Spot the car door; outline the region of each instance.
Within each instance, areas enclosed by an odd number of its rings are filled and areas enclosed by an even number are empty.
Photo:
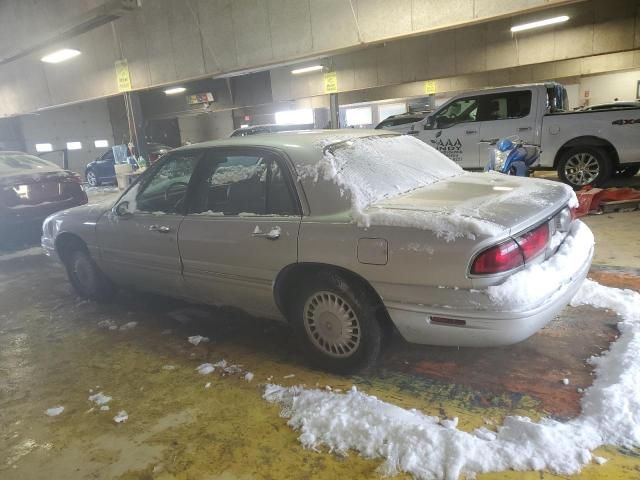
[[[115,163],[113,151],[110,149],[102,155],[96,162],[95,166],[96,174],[99,180],[103,181],[106,180],[112,180],[115,176]]]
[[[475,169],[482,167],[478,156],[478,143],[480,139],[480,123],[476,117],[478,108],[478,96],[469,96],[456,99],[447,104],[428,118],[428,122],[423,123],[423,129],[417,128],[417,137],[432,146],[464,168]]]
[[[178,248],[178,230],[184,218],[188,186],[202,153],[197,150],[185,150],[168,156],[149,170],[119,201],[110,214],[102,216],[96,227],[100,250],[101,265],[107,274],[119,283],[130,285],[143,289],[176,296],[183,296],[182,266]]]
[[[510,91],[479,96],[478,118],[480,122],[480,133],[481,141],[479,145],[479,158],[486,163],[489,159],[488,149],[491,148],[489,141],[512,136],[519,138],[529,144],[536,144],[539,134],[536,120],[537,92],[530,89]]]
[[[186,289],[198,295],[200,300],[209,303],[236,306],[259,316],[277,318],[281,316],[275,304],[272,289],[277,274],[286,266],[297,262],[297,244],[301,215],[300,205],[292,187],[291,172],[286,159],[269,149],[239,148],[211,149],[196,176],[201,180],[190,199],[189,212],[179,230],[179,243],[183,263]]]

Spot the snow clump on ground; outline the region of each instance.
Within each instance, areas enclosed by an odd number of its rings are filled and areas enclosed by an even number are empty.
[[[621,335],[608,351],[589,360],[597,372],[594,384],[585,391],[582,400],[582,414],[564,423],[547,417],[536,423],[527,417],[510,416],[495,432],[483,427],[470,432],[459,430],[455,421],[426,415],[417,410],[407,410],[383,401],[354,389],[344,394],[296,386],[287,388],[271,384],[265,386],[264,398],[283,407],[281,415],[289,419],[287,424],[300,432],[299,440],[305,448],[316,449],[324,445],[332,452],[346,454],[350,450],[357,450],[363,457],[384,459],[379,473],[390,475],[402,471],[421,479],[452,479],[486,472],[544,470],[563,475],[576,474],[588,462],[604,463],[606,459],[592,455],[593,450],[604,445],[632,448],[640,445],[640,363],[640,293],[606,287],[587,279],[571,302],[573,306],[586,305],[613,310],[620,315],[619,328]]]

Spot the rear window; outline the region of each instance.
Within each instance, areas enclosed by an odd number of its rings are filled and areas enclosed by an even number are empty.
[[[39,171],[60,170],[60,167],[53,163],[31,155],[16,153],[11,153],[9,154],[0,154],[0,174],[4,173],[5,174],[17,173],[19,171],[31,171],[35,172]]]

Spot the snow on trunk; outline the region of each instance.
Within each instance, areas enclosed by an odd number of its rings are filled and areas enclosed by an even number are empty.
[[[605,287],[587,279],[572,301],[572,306],[585,305],[614,310],[622,317],[618,327],[622,335],[605,354],[590,359],[596,370],[596,381],[584,392],[581,415],[567,423],[548,418],[535,422],[526,417],[514,416],[506,418],[503,424],[494,432],[483,427],[470,433],[459,430],[452,422],[443,422],[437,417],[428,416],[416,410],[409,410],[381,401],[354,388],[345,394],[294,387],[287,388],[270,384],[265,387],[264,399],[283,406],[281,415],[289,419],[288,424],[301,433],[299,439],[304,447],[314,449],[325,445],[330,451],[342,454],[354,449],[367,458],[380,458],[384,460],[380,468],[381,474],[393,474],[403,470],[419,479],[456,479],[463,475],[510,470],[546,470],[559,474],[575,474],[588,462],[600,464],[607,460],[592,455],[592,450],[603,445],[612,445],[630,448],[640,446],[640,313],[640,294],[632,291]]]

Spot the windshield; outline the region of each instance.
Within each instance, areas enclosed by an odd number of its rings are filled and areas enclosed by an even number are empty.
[[[399,195],[407,192],[464,173],[460,167],[441,153],[419,140],[409,136],[389,136],[385,135],[359,138],[331,145],[325,149],[325,177],[332,177],[342,187],[350,192],[353,207],[359,211],[383,199]]]
[[[30,171],[34,173],[42,171],[60,170],[60,167],[51,162],[30,155],[19,153],[0,153],[0,174],[8,174],[17,173],[21,171]]]

